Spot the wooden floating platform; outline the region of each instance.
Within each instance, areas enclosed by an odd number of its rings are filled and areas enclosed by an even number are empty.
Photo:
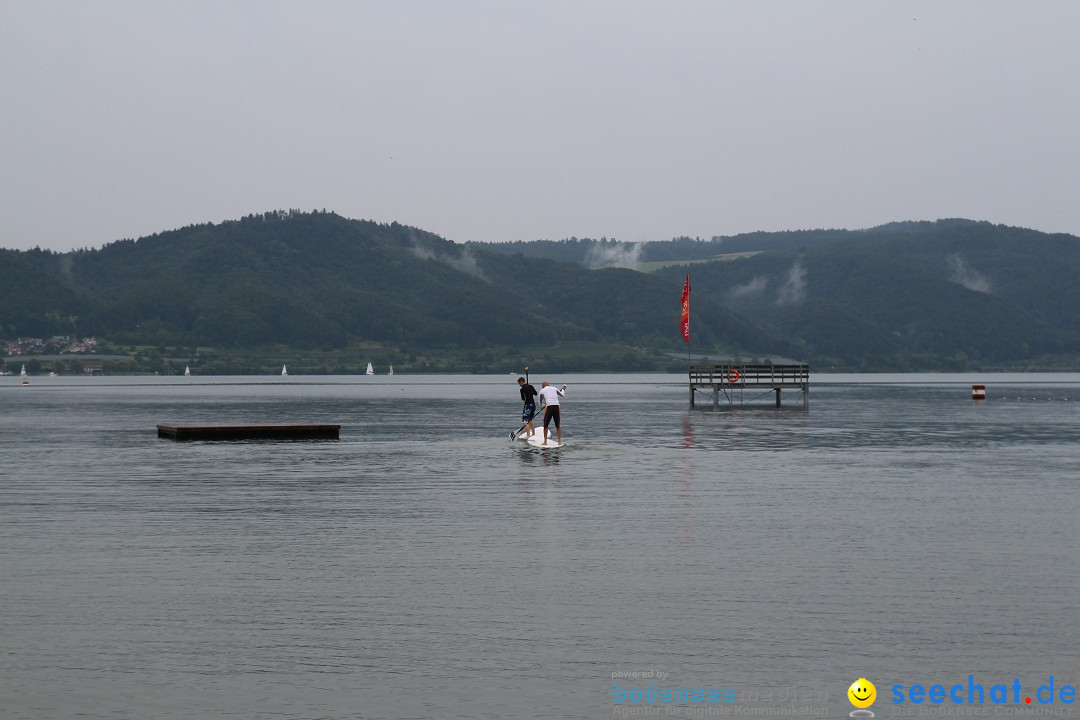
[[[288,440],[317,439],[338,439],[340,428],[339,424],[317,424],[272,423],[268,424],[157,424],[158,437],[181,441],[194,440],[234,440],[257,439]]]
[[[695,394],[700,391],[709,392],[712,408],[719,409],[722,397],[727,406],[743,405],[758,398],[775,394],[775,407],[781,408],[781,390],[785,388],[801,390],[803,409],[808,409],[809,391],[809,366],[805,364],[776,365],[770,364],[712,364],[708,365],[693,365],[689,367],[690,407],[695,408]],[[747,391],[751,397],[747,399]]]

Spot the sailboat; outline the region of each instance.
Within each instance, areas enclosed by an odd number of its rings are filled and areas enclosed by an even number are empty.
[[[189,376],[191,375],[190,368],[189,366],[185,366],[184,376]]]
[[[21,368],[20,375],[22,377],[27,377],[27,374],[25,364],[23,364]]]
[[[370,361],[367,365],[366,371],[366,375],[374,375],[375,373],[372,365]]]
[[[389,373],[387,374],[392,375],[394,374],[393,366],[391,365],[390,365]]]
[[[282,376],[286,376],[288,375],[286,367],[287,366],[283,364],[282,371],[281,369],[281,374]]]

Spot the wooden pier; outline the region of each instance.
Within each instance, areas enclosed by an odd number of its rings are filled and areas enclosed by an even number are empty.
[[[273,423],[269,424],[157,424],[157,437],[180,441],[201,440],[209,440],[213,441],[258,439],[281,440],[339,439],[340,424],[314,424]]]
[[[704,364],[689,366],[690,402],[691,409],[697,407],[696,396],[700,391],[709,395],[709,402],[713,409],[719,409],[722,403],[729,407],[751,404],[759,399],[773,396],[776,409],[782,407],[781,393],[784,388],[801,391],[803,410],[809,409],[809,366],[805,364],[776,365],[772,364]]]

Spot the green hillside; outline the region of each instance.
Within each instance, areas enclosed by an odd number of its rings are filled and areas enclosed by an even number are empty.
[[[114,243],[100,249],[63,254],[4,251],[2,277],[12,279],[0,291],[0,336],[42,336],[65,333],[100,336],[116,345],[180,347],[206,346],[226,350],[278,346],[327,352],[359,344],[382,347],[401,358],[399,369],[407,370],[406,359],[439,350],[464,357],[458,367],[506,366],[505,360],[526,348],[553,348],[570,341],[597,343],[610,347],[590,367],[609,369],[624,366],[666,367],[671,364],[663,352],[681,349],[678,327],[680,282],[620,269],[593,270],[547,261],[542,263],[456,244],[412,227],[346,219],[332,213],[273,212],[215,225],[205,224]],[[695,344],[701,348],[755,348],[788,346],[720,306],[705,301],[710,319],[695,326]],[[469,360],[463,356],[493,350],[480,359]]]
[[[818,364],[858,369],[953,369],[1000,366],[1024,367],[1024,363],[1053,357],[1076,364],[1080,341],[1080,238],[968,221],[941,221],[934,223],[901,223],[856,233],[811,247],[769,252],[729,262],[692,266],[697,296],[728,307],[805,347],[803,355]],[[687,268],[663,268],[656,273],[675,281]]]
[[[397,370],[504,371],[543,357],[551,369],[610,370],[678,369],[685,363],[669,357],[686,351],[678,332],[679,296],[686,273],[693,278],[692,321],[694,352],[747,357],[774,354],[808,360],[816,367],[855,370],[939,370],[981,368],[1077,368],[1080,356],[1080,238],[962,220],[892,224],[864,231],[832,230],[753,234],[703,241],[686,237],[636,248],[609,240],[488,246],[456,244],[414,227],[347,219],[328,212],[277,211],[222,223],[198,225],[72,253],[0,250],[0,338],[95,335],[113,349],[161,357],[182,354],[225,371],[250,371],[286,361],[320,372],[353,371],[370,359],[394,363]],[[589,269],[600,258],[647,263],[651,273],[615,267]]]

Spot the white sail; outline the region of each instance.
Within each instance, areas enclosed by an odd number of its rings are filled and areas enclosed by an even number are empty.
[[[286,376],[288,375],[286,367],[287,366],[283,364],[282,371],[281,369],[281,374],[282,376]]]
[[[375,373],[372,364],[369,362],[367,365],[366,374],[369,375],[374,375]]]
[[[189,376],[191,375],[190,368],[189,366],[185,366],[184,376]]]
[[[20,376],[22,377],[26,377],[27,375],[25,364],[21,366]]]
[[[391,365],[390,365],[389,373],[387,374],[392,375],[394,374],[393,366]]]

